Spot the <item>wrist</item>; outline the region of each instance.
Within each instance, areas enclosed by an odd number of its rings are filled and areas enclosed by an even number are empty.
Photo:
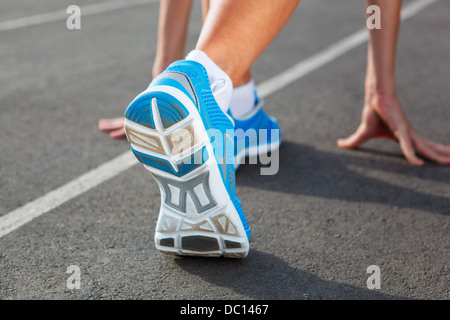
[[[374,83],[370,83],[366,82],[365,87],[365,99],[370,101],[371,100],[375,99],[381,101],[379,102],[396,100],[397,98],[395,83],[389,83],[385,82],[381,85]]]

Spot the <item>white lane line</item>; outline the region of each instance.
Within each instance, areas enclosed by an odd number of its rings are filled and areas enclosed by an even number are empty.
[[[328,63],[343,55],[345,53],[355,48],[368,40],[368,33],[366,29],[362,29],[330,46],[324,50],[292,66],[292,67],[260,84],[258,87],[258,93],[262,96],[267,96],[277,91],[298,80]]]
[[[39,198],[0,217],[0,238],[45,213],[78,196],[86,192],[104,182],[114,177],[138,163],[131,151],[126,152],[94,169],[64,185]],[[266,97],[328,63],[361,44],[368,39],[367,30],[363,29],[347,37],[324,50],[305,60],[297,64],[278,75],[263,82],[258,86],[258,90],[261,96]],[[402,14],[402,19],[404,20],[418,14],[419,12],[438,0],[417,0],[404,7]]]
[[[0,238],[37,217],[80,195],[102,183],[116,176],[126,170],[137,164],[138,162],[134,155],[129,151],[107,162],[64,185],[33,201],[8,213],[0,218]]]
[[[65,20],[69,17],[65,10],[62,10],[31,16],[0,22],[0,31],[12,30],[32,26],[58,21]],[[117,10],[140,5],[160,2],[157,0],[113,0],[111,1],[101,2],[80,7],[82,17],[90,15],[98,14],[110,11]]]

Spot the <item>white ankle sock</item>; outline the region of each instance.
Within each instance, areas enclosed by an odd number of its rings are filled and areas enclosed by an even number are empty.
[[[230,111],[233,117],[237,119],[242,118],[253,110],[255,106],[255,102],[256,98],[255,96],[256,88],[253,78],[250,82],[241,86],[234,88],[231,99],[230,106]]]
[[[195,61],[201,64],[205,67],[208,74],[209,80],[211,85],[216,81],[220,80],[224,80],[224,86],[220,84],[218,92],[222,88],[224,88],[224,91],[216,95],[215,96],[216,101],[221,109],[226,113],[228,110],[231,99],[233,88],[232,82],[228,75],[212,60],[208,57],[206,53],[200,50],[193,50],[187,55],[186,60],[190,60]]]

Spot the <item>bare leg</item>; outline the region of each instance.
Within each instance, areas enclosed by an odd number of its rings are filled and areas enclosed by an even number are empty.
[[[229,0],[225,1],[211,0],[210,9],[197,44],[196,49],[204,51],[219,67],[229,75],[234,85],[238,84],[248,71],[253,63],[257,58],[278,34],[284,26],[301,0],[245,0]]]
[[[243,77],[235,84],[235,87],[241,86],[245,84],[249,83],[252,78],[251,72],[249,68],[245,73]],[[202,0],[202,8],[203,22],[205,22],[206,18],[207,18],[210,7],[210,0]]]
[[[202,13],[203,23],[206,19],[207,15],[209,11],[210,4],[210,0],[202,0]]]
[[[365,99],[361,123],[356,132],[346,139],[339,139],[337,143],[340,148],[355,148],[367,141],[374,138],[391,138],[398,142],[404,155],[411,165],[422,166],[425,162],[416,155],[419,154],[433,161],[443,164],[450,164],[450,148],[430,141],[417,134],[407,119],[401,107],[396,91],[395,67],[397,39],[400,21],[401,0],[384,1],[380,0],[367,0],[367,5],[377,5],[381,8],[382,16],[382,22],[381,29],[374,29],[370,31],[370,39],[368,47],[367,69],[365,85]]]

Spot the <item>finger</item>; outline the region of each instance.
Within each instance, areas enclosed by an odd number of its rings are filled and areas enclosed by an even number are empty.
[[[123,127],[119,129],[114,131],[110,132],[110,137],[115,139],[119,139],[127,137],[126,136],[124,128]]]
[[[415,139],[420,141],[427,146],[432,149],[437,153],[443,156],[450,156],[450,147],[437,143],[433,142],[418,135],[417,134]]]
[[[107,132],[120,129],[121,128],[124,126],[124,119],[122,116],[121,118],[107,119],[103,119],[99,120],[98,125],[99,130]]]
[[[435,147],[437,151],[444,155],[446,155],[450,156],[450,146],[448,146],[436,143],[432,143],[434,147]]]
[[[398,139],[401,149],[404,155],[409,163],[415,166],[422,166],[424,165],[424,161],[416,156],[415,151],[412,140],[411,139],[407,130],[403,130],[396,135]]]
[[[440,164],[450,164],[450,156],[446,156],[441,154],[438,152],[433,148],[433,144],[421,142],[417,142],[419,143],[416,143],[416,149],[419,153],[427,158],[432,161],[436,162]]]
[[[337,145],[341,148],[349,149],[358,147],[371,138],[371,137],[368,132],[368,131],[364,125],[360,125],[356,132],[349,136],[350,137],[339,139],[337,141]]]

